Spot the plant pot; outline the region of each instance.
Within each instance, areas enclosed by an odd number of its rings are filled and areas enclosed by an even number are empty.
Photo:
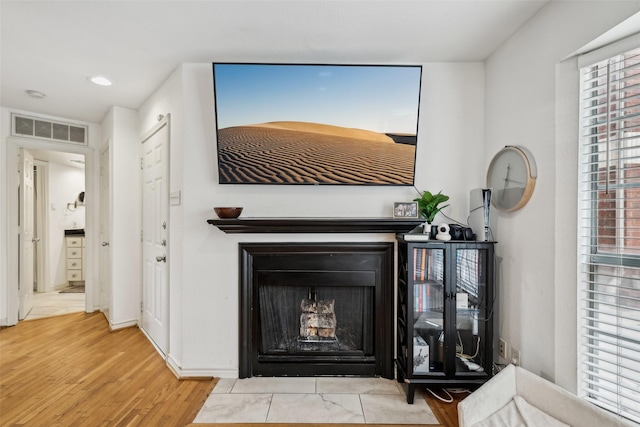
[[[434,239],[437,234],[437,225],[424,222],[423,227],[423,234],[427,234],[429,235],[429,239]]]

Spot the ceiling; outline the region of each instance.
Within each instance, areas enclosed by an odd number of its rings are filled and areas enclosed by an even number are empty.
[[[50,163],[56,163],[68,167],[79,169],[85,169],[85,156],[81,154],[49,150],[29,149],[29,152],[33,155],[34,159],[44,161]]]
[[[378,63],[418,64],[428,62],[482,61],[501,45],[550,0],[286,0],[62,1],[19,1],[1,0],[0,5],[0,63],[1,69],[0,104],[5,107],[99,124],[112,104],[137,110],[153,92],[181,63],[238,62]],[[114,81],[111,87],[96,86],[87,80],[92,75],[103,75]],[[47,96],[36,100],[26,94],[25,90],[38,90]]]

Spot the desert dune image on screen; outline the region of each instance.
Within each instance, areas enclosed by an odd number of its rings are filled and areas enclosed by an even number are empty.
[[[220,184],[300,184],[413,185],[421,82],[421,66],[389,66],[213,63],[219,180]]]

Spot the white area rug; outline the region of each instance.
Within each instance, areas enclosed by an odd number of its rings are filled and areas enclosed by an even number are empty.
[[[413,405],[407,404],[405,395],[396,381],[378,378],[345,378],[341,377],[303,378],[271,378],[256,377],[245,379],[221,379],[194,420],[195,423],[338,423],[377,424],[439,424],[421,393],[417,390]]]

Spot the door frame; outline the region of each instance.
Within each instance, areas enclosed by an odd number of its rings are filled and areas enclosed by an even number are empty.
[[[36,241],[35,226],[35,202],[34,158],[32,152],[27,149],[20,149],[18,159],[19,166],[18,183],[19,207],[18,211],[19,223],[18,233],[19,247],[19,291],[18,320],[24,320],[33,308]]]
[[[111,171],[112,167],[111,148],[111,139],[108,139],[100,149],[98,165],[100,172],[99,176],[100,196],[100,212],[98,240],[101,246],[98,249],[99,271],[98,280],[99,308],[109,321],[111,309],[111,303],[112,284],[111,275],[112,268],[110,243],[112,239],[111,229],[112,231],[112,194]],[[106,176],[107,193],[103,193],[103,185],[105,181]],[[105,156],[106,154],[106,174],[103,172]],[[102,246],[105,241],[109,245],[105,248]],[[105,234],[104,227],[107,229]]]
[[[94,152],[93,148],[20,137],[10,137],[6,138],[7,192],[7,239],[6,243],[7,263],[7,326],[16,325],[18,321],[19,295],[18,284],[19,277],[18,258],[19,247],[18,242],[19,237],[18,218],[18,154],[19,148],[67,152],[85,155],[85,188],[96,194],[94,183]],[[87,271],[85,275],[85,312],[94,312],[94,271],[93,262],[97,248],[96,227],[94,221],[97,197],[89,197],[85,205],[86,217],[85,235],[86,239]]]

